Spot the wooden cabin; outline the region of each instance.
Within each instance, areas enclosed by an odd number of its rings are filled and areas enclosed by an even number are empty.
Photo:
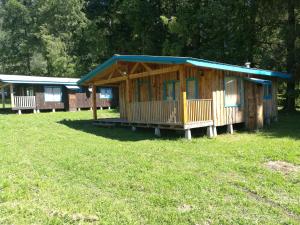
[[[82,109],[92,109],[91,96],[91,89],[87,87],[81,87],[77,85],[79,79],[73,78],[42,77],[36,76],[5,75],[0,75],[0,84],[2,100],[2,107],[5,108],[6,98],[10,97],[11,109],[18,112],[20,114],[24,111],[40,112],[42,110],[51,110],[54,112],[57,110],[61,110],[76,111]],[[108,108],[116,106],[118,94],[117,90],[110,87],[100,87],[97,89],[96,100],[96,104],[97,108]],[[7,93],[10,93],[9,97]]]
[[[137,127],[154,127],[156,135],[160,135],[160,129],[171,129],[184,130],[186,138],[191,139],[191,129],[203,127],[207,127],[207,132],[210,137],[217,135],[217,127],[227,125],[229,133],[233,131],[233,124],[244,123],[250,129],[257,129],[263,127],[264,123],[277,120],[277,89],[278,79],[285,79],[290,78],[288,74],[277,72],[231,65],[193,58],[183,57],[139,56],[128,56],[116,55],[80,79],[79,84],[93,87],[93,117],[97,125],[118,124],[132,126],[134,131]],[[114,85],[119,87],[119,97],[120,119],[103,119],[97,120],[96,101],[96,88],[106,85]]]

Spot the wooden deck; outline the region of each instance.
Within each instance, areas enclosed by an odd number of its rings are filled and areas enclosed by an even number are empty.
[[[137,127],[152,128],[156,128],[174,130],[184,130],[196,128],[206,127],[214,125],[212,120],[207,121],[195,122],[190,122],[184,125],[179,123],[145,123],[135,122],[129,121],[125,119],[115,118],[102,118],[104,119],[99,119],[94,121],[93,124],[96,126],[108,127],[119,126],[130,126]]]

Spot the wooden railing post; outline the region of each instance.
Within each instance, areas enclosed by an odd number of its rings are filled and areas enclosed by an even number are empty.
[[[186,92],[186,88],[185,69],[183,65],[180,69],[179,74],[180,72],[180,99],[181,103],[180,105],[181,107],[182,123],[185,124],[187,123],[187,109]]]
[[[92,85],[92,102],[93,118],[95,120],[97,120],[97,90],[96,92],[97,87],[94,85]]]

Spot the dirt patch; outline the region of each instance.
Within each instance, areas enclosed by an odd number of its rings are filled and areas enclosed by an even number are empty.
[[[285,174],[290,174],[288,173],[296,172],[300,171],[300,166],[294,165],[294,164],[283,161],[270,161],[266,163],[265,162],[265,166],[270,169],[275,171],[279,171]]]
[[[192,206],[187,204],[184,204],[182,205],[177,208],[179,212],[188,212],[192,210],[194,208]]]
[[[78,213],[73,214],[69,214],[65,212],[56,211],[55,209],[55,211],[51,211],[49,212],[49,216],[54,217],[58,217],[73,221],[76,221],[91,222],[89,223],[99,221],[99,218],[97,216],[93,215],[85,215]]]

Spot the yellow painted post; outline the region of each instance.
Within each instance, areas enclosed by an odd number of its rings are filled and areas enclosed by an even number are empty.
[[[186,95],[186,91],[181,93],[182,95],[181,94],[182,98],[182,106],[183,108],[182,107],[183,112],[182,117],[183,124],[186,124],[188,120],[187,113],[187,104]]]
[[[92,102],[93,118],[95,120],[97,120],[97,96],[96,98],[97,94],[97,89],[95,85],[92,85]]]
[[[183,65],[180,69],[179,74],[180,72],[180,93],[181,99],[180,97],[181,103],[182,121],[183,124],[186,124],[188,120],[187,104],[186,95],[186,82],[185,69]]]

